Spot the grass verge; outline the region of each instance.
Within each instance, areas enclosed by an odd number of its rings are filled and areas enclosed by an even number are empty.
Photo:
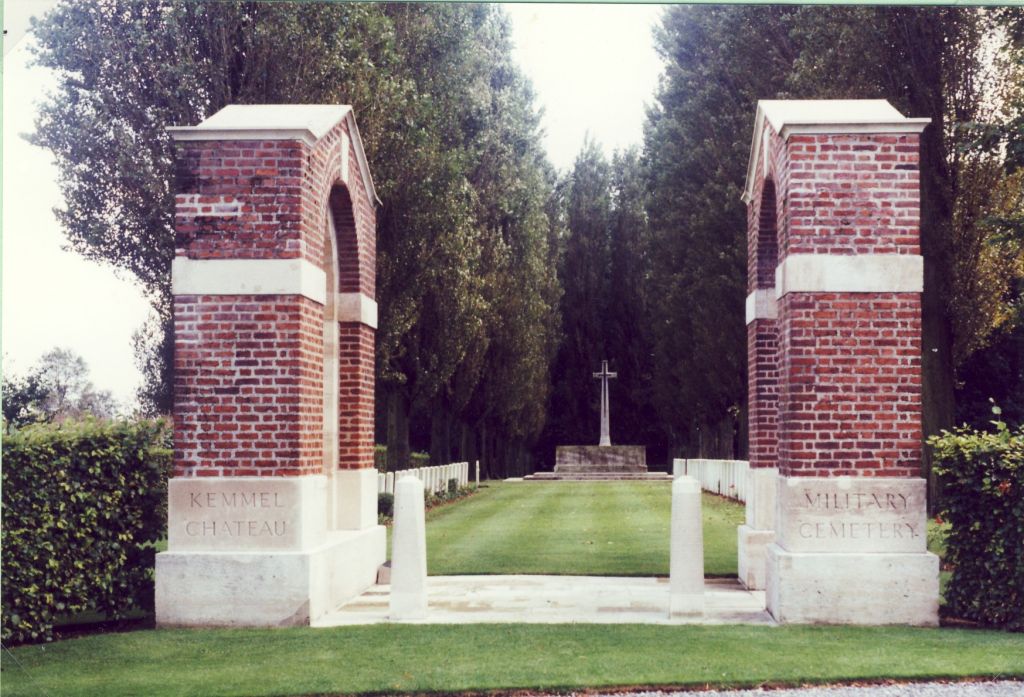
[[[909,628],[586,625],[383,625],[358,628],[253,630],[154,630],[92,636],[44,645],[19,647],[3,658],[3,696],[52,694],[72,697],[89,695],[208,696],[326,695],[392,692],[435,693],[492,690],[552,690],[623,686],[729,686],[784,685],[862,680],[1024,676],[1024,635],[989,631]]]
[[[494,482],[457,505],[441,507],[427,514],[428,573],[432,575],[476,574],[530,574],[647,576],[668,574],[671,489],[669,482]],[[703,497],[705,573],[712,576],[736,576],[736,527],[744,521],[744,506],[707,494]]]

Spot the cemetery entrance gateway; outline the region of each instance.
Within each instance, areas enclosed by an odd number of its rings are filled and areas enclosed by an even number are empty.
[[[373,584],[385,554],[385,530],[377,524],[377,480],[373,462],[374,337],[377,320],[375,297],[375,193],[351,107],[336,105],[232,105],[194,127],[170,128],[177,145],[176,254],[172,269],[175,338],[174,471],[169,484],[168,551],[156,557],[156,616],[160,625],[304,625]]]
[[[746,524],[739,529],[739,578],[750,588],[766,588],[768,610],[780,622],[937,625],[938,558],[927,552],[925,483],[921,476],[921,300],[924,268],[920,251],[919,135],[930,119],[906,118],[884,100],[768,101],[758,102],[744,198],[748,208],[748,345],[750,474]]]
[[[156,614],[160,625],[304,625],[315,621],[372,585],[385,555],[385,532],[376,522],[377,477],[373,470],[375,194],[351,108],[333,105],[229,106],[196,126],[170,129],[177,145],[176,254],[172,269],[175,334],[174,474],[169,484],[168,551],[156,556]],[[918,137],[928,120],[906,118],[882,100],[759,102],[744,198],[748,206],[750,264],[747,318],[750,361],[751,485],[748,489],[747,524],[739,529],[741,581],[766,590],[768,610],[780,622],[936,624],[939,560],[926,551],[924,481],[918,477],[921,451],[921,377]]]

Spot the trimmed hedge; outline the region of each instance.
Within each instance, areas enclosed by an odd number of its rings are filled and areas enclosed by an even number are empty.
[[[941,487],[940,518],[950,524],[944,560],[954,568],[945,594],[948,612],[954,616],[1015,631],[1024,631],[1024,426],[1012,432],[1002,421],[995,421],[996,431],[992,434],[963,427],[928,439],[935,451],[935,467]]]
[[[3,441],[2,496],[2,637],[5,642],[50,641],[55,617],[93,610],[117,619],[133,609],[153,609],[152,572],[155,552],[153,543],[165,536],[167,487],[171,459],[169,426],[164,421],[110,422],[88,420],[54,425],[34,425],[6,434]]]

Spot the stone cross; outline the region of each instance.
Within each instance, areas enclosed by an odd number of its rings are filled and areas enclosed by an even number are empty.
[[[608,361],[603,359],[601,372],[593,373],[594,378],[601,379],[601,411],[600,434],[599,446],[610,446],[609,411],[608,379],[617,378],[617,373],[608,371]]]

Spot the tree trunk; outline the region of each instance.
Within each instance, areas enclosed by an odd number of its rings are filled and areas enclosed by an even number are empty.
[[[393,388],[388,390],[387,397],[387,448],[388,471],[395,472],[408,467],[410,450],[409,441],[409,407],[408,402],[400,388]]]
[[[439,405],[434,408],[431,417],[431,432],[430,451],[432,464],[447,464],[452,462],[451,453],[450,431],[451,417],[447,409]]]
[[[922,298],[922,434],[925,438],[953,425],[955,413],[954,370],[952,352],[953,337],[950,310],[953,249],[952,242],[952,189],[950,168],[945,160],[942,138],[943,125],[940,117],[922,135],[921,160],[921,249],[924,260],[924,282]],[[936,489],[928,446],[923,447],[922,475],[928,480],[928,506],[932,511],[936,502]]]

